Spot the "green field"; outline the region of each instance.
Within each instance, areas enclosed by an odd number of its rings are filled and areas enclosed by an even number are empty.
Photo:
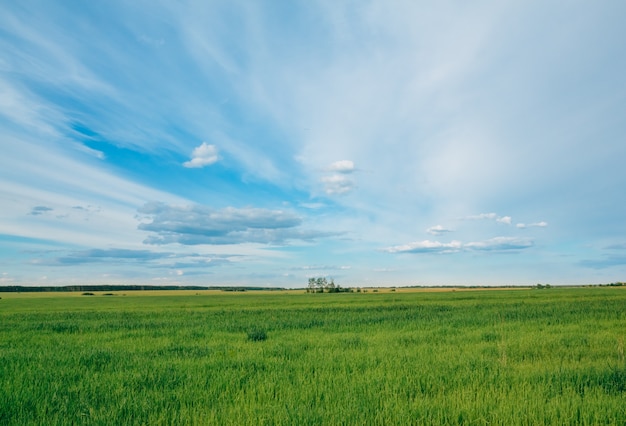
[[[316,294],[277,292],[233,294],[224,292],[132,294],[82,296],[75,294],[0,294],[0,425],[125,424],[167,425],[204,424],[316,424],[470,424],[474,425],[513,424],[626,424],[626,366],[624,347],[626,332],[626,289],[605,287],[529,290]]]

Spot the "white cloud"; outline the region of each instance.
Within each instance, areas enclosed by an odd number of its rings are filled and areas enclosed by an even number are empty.
[[[18,85],[13,85],[7,80],[0,78],[0,116],[16,124],[22,128],[31,130],[31,132],[50,137],[57,136],[57,132],[51,122],[63,122],[65,117],[46,102],[29,91],[23,89]]]
[[[326,176],[322,177],[321,181],[325,184],[325,190],[326,194],[331,195],[341,195],[346,194],[354,189],[356,185],[354,181],[346,176],[342,174],[332,174],[334,175]]]
[[[312,210],[317,210],[326,207],[326,204],[322,203],[301,203],[300,206],[304,208]]]
[[[468,216],[464,219],[471,220],[484,220],[482,219],[496,220],[499,216],[495,213],[480,213],[482,214]]]
[[[424,240],[424,241],[389,247],[383,250],[392,253],[432,253],[436,252],[443,253],[449,253],[459,251],[462,247],[462,243],[458,241],[453,241],[449,243],[444,243],[437,241]]]
[[[213,209],[207,206],[195,205],[188,206],[172,205],[158,202],[146,203],[138,212],[145,215],[150,222],[143,222],[137,227],[141,230],[156,233],[143,241],[148,244],[165,244],[176,243],[186,245],[198,245],[202,244],[217,245],[250,243],[271,244],[283,243],[288,240],[304,240],[308,241],[327,236],[336,235],[332,233],[301,229],[302,219],[293,213],[287,211],[256,208],[237,208],[229,207],[222,209]]]
[[[201,168],[213,164],[219,160],[218,151],[216,145],[210,145],[204,142],[193,150],[191,160],[184,163],[183,162],[183,166],[189,168]]]
[[[440,235],[444,233],[453,232],[453,230],[451,229],[446,228],[441,225],[436,225],[426,229],[426,232],[432,235]]]
[[[292,268],[292,270],[303,270],[307,271],[320,270],[350,270],[352,266],[340,265],[342,266],[334,265],[304,265],[306,266],[296,267]]]
[[[342,195],[352,191],[357,186],[354,180],[347,175],[354,173],[356,169],[353,161],[349,160],[339,160],[329,165],[326,170],[333,173],[323,176],[320,180],[324,185],[324,190],[327,195]]]
[[[476,242],[471,242],[464,245],[465,248],[474,250],[489,251],[500,251],[526,249],[533,246],[533,241],[529,239],[523,239],[511,237],[496,237],[488,240]]]
[[[481,251],[504,251],[525,249],[533,246],[533,241],[529,239],[524,239],[509,237],[496,237],[494,238],[482,241],[463,243],[459,241],[452,241],[448,243],[444,243],[437,241],[424,240],[424,241],[389,247],[382,250],[391,253],[451,253],[474,250]]]
[[[351,173],[355,171],[355,166],[353,161],[349,160],[342,160],[334,162],[330,165],[329,170],[333,172],[340,173]]]
[[[541,222],[537,222],[528,224],[520,223],[516,224],[516,227],[520,229],[523,229],[531,227],[547,227],[548,225],[548,223],[544,221],[539,221]]]
[[[505,216],[503,217],[498,217],[496,220],[497,222],[506,224],[510,225],[511,223],[512,218],[509,216]]]
[[[495,213],[491,212],[492,213],[483,213],[476,215],[471,215],[464,218],[466,220],[495,220],[496,222],[510,225],[512,220],[511,216],[500,216]]]

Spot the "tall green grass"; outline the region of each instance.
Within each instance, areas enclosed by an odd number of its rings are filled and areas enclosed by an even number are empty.
[[[492,424],[626,424],[626,362],[623,355],[626,332],[626,290],[615,288],[566,289],[429,293],[315,294],[224,294],[189,296],[152,296],[10,298],[0,299],[0,425],[123,424]]]

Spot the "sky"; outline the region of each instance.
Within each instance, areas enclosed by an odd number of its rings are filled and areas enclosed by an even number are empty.
[[[88,1],[27,0],[0,2],[0,285],[46,285],[109,284],[305,287],[309,277],[329,277],[342,286],[391,286],[582,284],[626,281],[626,12],[626,1],[462,1],[364,0],[258,1],[182,0]]]

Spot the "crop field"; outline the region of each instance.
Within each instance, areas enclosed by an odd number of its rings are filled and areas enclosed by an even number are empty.
[[[129,424],[161,425],[248,424],[320,425],[459,424],[477,425],[626,424],[626,365],[624,347],[626,332],[626,288],[595,287],[483,291],[345,293],[335,294],[306,294],[302,292],[182,292],[93,294],[0,294],[0,425]]]

